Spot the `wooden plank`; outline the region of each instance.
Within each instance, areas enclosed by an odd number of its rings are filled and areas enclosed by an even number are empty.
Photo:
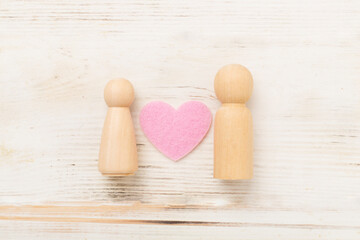
[[[283,1],[279,0],[233,1],[169,1],[161,0],[141,1],[95,0],[85,1],[17,1],[3,0],[0,6],[0,237],[10,239],[39,238],[114,239],[120,236],[131,239],[187,238],[200,239],[290,239],[360,239],[360,183],[360,94],[360,43],[360,4],[357,0]],[[201,144],[189,156],[177,163],[170,162],[148,142],[139,127],[139,111],[148,101],[163,100],[176,107],[188,100],[197,100],[206,104],[214,114],[220,105],[214,95],[213,80],[218,68],[227,63],[240,63],[249,68],[254,78],[254,93],[247,105],[252,112],[254,121],[254,179],[249,181],[220,181],[212,178],[213,158],[213,127]],[[139,158],[139,172],[134,176],[125,178],[103,177],[96,171],[101,131],[107,108],[103,100],[103,89],[107,80],[124,76],[134,84],[136,99],[131,109],[136,133]]]

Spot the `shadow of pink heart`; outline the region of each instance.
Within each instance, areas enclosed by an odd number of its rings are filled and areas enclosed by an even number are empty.
[[[177,110],[165,102],[159,101],[149,102],[141,111],[140,116],[140,124],[143,131],[151,143],[161,152],[166,156],[174,161],[178,161],[192,151],[201,141],[205,136],[211,126],[212,118],[212,114],[206,105],[200,102],[194,101],[189,101],[181,105]]]

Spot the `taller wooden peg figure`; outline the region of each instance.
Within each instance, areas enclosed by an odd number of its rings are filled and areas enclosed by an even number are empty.
[[[251,179],[253,175],[253,147],[252,118],[250,110],[245,105],[252,93],[253,85],[253,81],[251,73],[244,67],[238,64],[231,64],[223,67],[219,70],[215,78],[214,87],[217,98],[222,102],[222,106],[216,113],[214,125],[214,178],[221,179]]]
[[[105,88],[104,95],[105,100],[109,108],[105,120],[101,141],[98,166],[99,170],[103,175],[112,176],[122,176],[133,175],[136,171],[138,167],[135,133],[129,108],[134,99],[134,90],[132,85],[127,79],[119,79],[117,80],[113,80],[108,83]]]

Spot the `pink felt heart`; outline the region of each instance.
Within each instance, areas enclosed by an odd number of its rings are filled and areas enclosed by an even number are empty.
[[[157,149],[170,159],[177,161],[193,150],[201,141],[204,138],[210,127],[212,119],[212,114],[205,104],[195,101],[189,101],[180,106],[177,110],[165,102],[155,101],[147,104],[142,110],[140,114],[140,124],[142,129],[147,137]]]

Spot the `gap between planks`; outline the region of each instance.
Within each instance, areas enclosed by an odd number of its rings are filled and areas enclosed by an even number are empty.
[[[284,228],[307,229],[346,229],[355,230],[359,228],[355,226],[335,225],[303,224],[280,224],[258,223],[232,222],[219,222],[197,221],[190,221],[168,220],[149,220],[127,219],[101,218],[91,218],[69,217],[64,218],[58,217],[14,217],[0,216],[0,220],[26,221],[49,222],[61,222],[84,223],[125,224],[131,224],[154,225],[168,225],[191,226],[195,226],[230,227],[263,227]]]
[[[85,202],[52,202],[51,204],[43,205],[0,205],[0,221],[23,221],[46,222],[90,223],[111,224],[124,224],[161,225],[196,226],[227,227],[256,227],[279,228],[304,229],[326,229],[349,230],[356,230],[359,226],[340,225],[309,223],[285,223],[247,222],[241,221],[237,222],[225,221],[200,221],[172,219],[140,219],[120,218],[118,214],[123,215],[128,212],[152,213],[150,212],[158,213],[162,211],[193,210],[200,209],[213,211],[214,209],[218,210],[220,206],[189,205],[149,205],[138,202],[115,205],[103,203]],[[230,210],[234,206],[224,206],[220,208]],[[73,216],[75,215],[86,215],[82,217]]]

